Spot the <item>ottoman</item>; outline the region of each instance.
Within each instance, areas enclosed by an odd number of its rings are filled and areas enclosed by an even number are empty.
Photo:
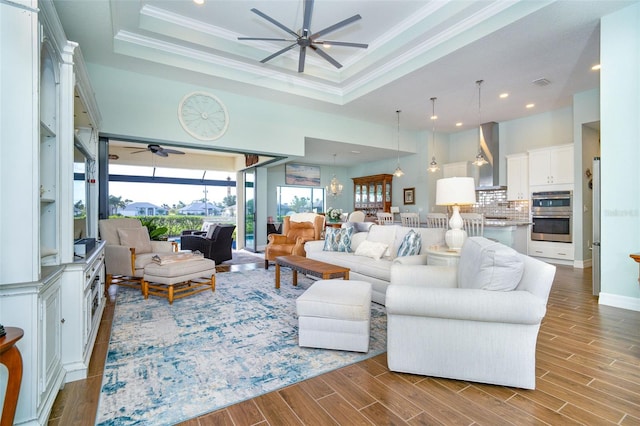
[[[166,264],[151,263],[145,266],[142,284],[142,292],[145,299],[147,299],[149,294],[168,298],[170,304],[172,304],[174,299],[178,299],[210,289],[215,292],[215,262],[209,259],[199,258],[173,262]]]
[[[362,281],[335,279],[317,281],[296,300],[296,309],[298,317],[299,331],[299,346],[362,352],[368,352],[370,328],[370,311],[372,288],[370,283]]]

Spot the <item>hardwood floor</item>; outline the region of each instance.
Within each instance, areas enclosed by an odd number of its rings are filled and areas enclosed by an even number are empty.
[[[537,424],[640,425],[640,312],[598,305],[597,299],[591,295],[591,269],[582,270],[559,265],[548,304],[548,310],[539,334],[537,349],[537,385],[535,391],[390,372],[386,366],[385,354],[361,362],[182,423],[183,426],[228,425],[340,424],[413,425],[510,425]],[[67,384],[57,397],[50,418],[49,425],[85,425],[94,424],[114,305],[109,303],[104,314],[92,360],[88,379]],[[260,265],[237,265],[245,269],[264,266]]]

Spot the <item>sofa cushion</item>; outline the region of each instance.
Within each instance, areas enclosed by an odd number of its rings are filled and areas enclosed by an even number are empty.
[[[356,248],[355,253],[356,256],[363,256],[370,257],[374,259],[379,260],[386,251],[388,247],[386,244],[380,242],[364,241]]]
[[[135,249],[136,254],[147,253],[152,252],[150,239],[148,231],[146,227],[141,227],[139,228],[120,228],[117,230],[120,240],[120,245],[136,248]]]
[[[217,224],[212,224],[207,227],[206,236],[205,238],[208,239],[212,239],[215,232],[218,226]]]
[[[397,256],[400,257],[415,255],[419,255],[421,248],[421,235],[413,230],[410,230],[404,237],[400,246],[397,252]]]
[[[524,262],[519,253],[509,247],[482,237],[470,237],[465,242],[462,248],[458,268],[458,287],[502,291],[510,291],[516,288],[520,281],[524,270]]]
[[[348,253],[351,252],[350,245],[351,247],[351,237],[353,233],[353,227],[347,228],[327,228],[325,238],[325,242],[323,250],[328,251],[344,252]]]
[[[374,224],[370,228],[366,239],[367,241],[384,243],[388,247],[384,255],[385,258],[394,259],[396,252],[391,250],[394,246],[395,237],[396,233],[396,226],[391,226],[379,225]]]

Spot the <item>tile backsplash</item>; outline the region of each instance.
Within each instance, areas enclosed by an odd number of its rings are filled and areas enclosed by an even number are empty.
[[[500,219],[524,221],[529,220],[529,208],[530,210],[529,200],[508,201],[506,188],[502,189],[480,190],[476,190],[476,204],[471,206],[461,206],[461,212],[474,212],[484,214],[485,219]]]

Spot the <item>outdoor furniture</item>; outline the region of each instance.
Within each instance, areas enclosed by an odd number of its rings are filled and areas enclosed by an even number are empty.
[[[236,225],[230,224],[218,224],[211,226],[208,230],[206,235],[181,235],[181,241],[180,246],[181,250],[185,250],[198,251],[203,254],[206,259],[211,259],[218,265],[225,261],[232,259],[232,251],[233,235]]]
[[[142,293],[146,300],[149,294],[167,298],[171,305],[175,299],[182,298],[208,290],[215,291],[215,262],[209,259],[199,258],[181,258],[182,254],[177,254],[168,258],[160,257],[166,261],[159,263],[154,261],[145,267],[142,284]]]
[[[177,244],[166,241],[151,241],[147,230],[138,219],[130,218],[119,218],[117,219],[103,219],[99,221],[99,228],[100,238],[106,242],[105,249],[105,258],[106,278],[105,291],[108,291],[110,285],[115,284],[133,287],[140,287],[145,266],[151,262],[154,255],[161,253],[169,253],[177,251]]]
[[[285,216],[283,220],[282,234],[270,234],[268,237],[268,243],[265,249],[265,269],[268,269],[269,261],[275,261],[276,257],[280,256],[295,255],[304,256],[306,255],[304,247],[305,242],[315,240],[320,240],[324,230],[325,216],[313,213],[298,213],[290,216]]]
[[[371,298],[372,292],[371,284],[363,281],[325,280],[319,280],[296,299],[296,311],[298,316],[299,332],[299,346],[362,352],[368,352],[370,335]]]

